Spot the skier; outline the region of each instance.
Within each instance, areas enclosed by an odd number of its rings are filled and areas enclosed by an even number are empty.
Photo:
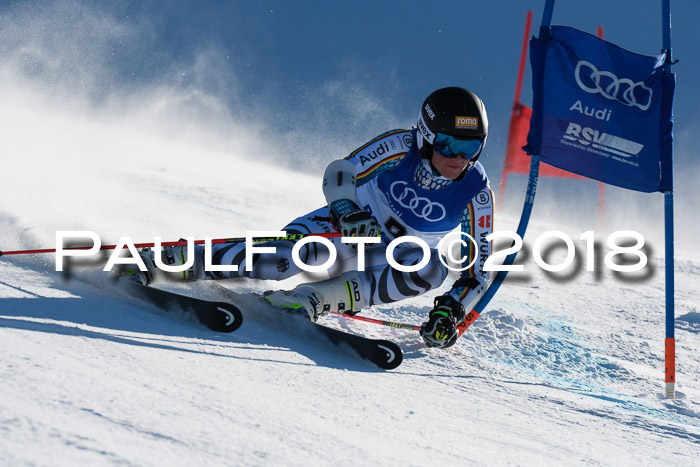
[[[328,204],[291,222],[283,229],[288,234],[340,231],[344,237],[375,237],[379,243],[364,249],[365,270],[358,270],[359,247],[330,238],[337,252],[337,260],[329,270],[330,279],[300,284],[292,290],[265,292],[265,298],[275,306],[306,311],[313,322],[330,311],[354,314],[371,305],[395,302],[439,287],[447,279],[448,269],[441,262],[436,248],[440,239],[458,227],[477,242],[467,241],[461,252],[464,264],[475,263],[464,271],[448,292],[436,297],[427,321],[422,324],[420,333],[427,346],[445,348],[454,344],[459,335],[455,325],[465,319],[465,307],[470,310],[487,286],[488,275],[483,269],[483,262],[490,254],[490,243],[485,240],[493,225],[493,195],[484,169],[478,161],[487,139],[488,121],[484,104],[474,93],[459,87],[446,87],[435,91],[426,98],[420,110],[417,125],[413,130],[393,130],[380,135],[354,151],[348,157],[329,163],[323,178],[323,191]],[[212,265],[239,265],[236,271],[205,271],[204,246],[194,246],[194,265],[184,274],[186,279],[223,279],[243,276],[260,279],[282,280],[304,272],[292,259],[293,240],[269,242],[259,246],[277,248],[275,253],[254,254],[252,270],[246,271],[246,244],[221,244],[212,246]],[[385,249],[392,240],[407,235],[418,237],[430,245],[430,258],[425,267],[413,272],[402,272],[388,265]],[[309,266],[326,264],[330,254],[326,247],[313,242],[300,247],[299,258]],[[415,265],[424,258],[424,251],[416,244],[403,242],[392,254],[400,265]],[[165,264],[186,264],[187,247],[165,247],[161,256]],[[140,253],[149,271],[138,274],[136,279],[146,284],[153,280],[155,272],[153,250]]]

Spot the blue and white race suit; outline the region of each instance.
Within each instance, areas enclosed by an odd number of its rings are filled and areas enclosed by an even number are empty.
[[[463,271],[448,293],[468,307],[472,307],[475,293],[481,293],[489,275],[483,271],[484,262],[491,252],[491,245],[485,238],[493,230],[493,198],[484,169],[478,161],[470,165],[462,176],[455,181],[443,177],[425,160],[421,158],[415,140],[415,130],[398,129],[382,134],[351,153],[346,159],[354,164],[356,172],[356,202],[373,216],[381,227],[381,244],[365,249],[365,270],[358,272],[369,305],[393,302],[422,294],[441,285],[447,277],[448,269],[441,262],[436,248],[441,238],[457,229],[473,238],[474,242],[466,241],[460,250],[464,264],[474,264]],[[222,279],[242,276],[270,280],[283,280],[303,272],[292,260],[293,241],[275,241],[260,246],[276,246],[276,254],[254,254],[252,271],[246,271],[245,244],[213,245],[212,264],[238,265],[238,270],[231,272],[206,272],[206,278]],[[394,239],[406,235],[415,236],[425,241],[431,248],[430,260],[424,268],[414,272],[402,272],[390,267],[386,259],[386,246]],[[325,206],[296,219],[283,228],[288,234],[330,232],[335,231],[329,219],[329,209]],[[337,262],[328,270],[331,277],[357,269],[357,250],[337,238],[331,238],[337,252]],[[325,264],[330,254],[325,246],[313,241],[300,249],[300,259],[309,266]],[[407,241],[394,250],[394,257],[401,265],[415,265],[423,259],[423,249]],[[196,247],[197,274],[204,275],[203,247]]]

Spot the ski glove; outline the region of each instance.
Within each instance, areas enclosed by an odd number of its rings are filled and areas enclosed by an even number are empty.
[[[329,207],[331,221],[336,229],[341,233],[343,237],[355,237],[359,236],[366,237],[374,237],[379,236],[379,231],[378,224],[368,212],[360,208],[354,201],[347,199],[340,199],[332,202]]]
[[[420,334],[427,346],[431,347],[446,348],[451,347],[456,341],[459,334],[455,326],[465,318],[465,311],[463,305],[450,295],[443,295],[436,297],[434,307],[429,313],[429,318],[427,322],[423,323],[420,330]]]

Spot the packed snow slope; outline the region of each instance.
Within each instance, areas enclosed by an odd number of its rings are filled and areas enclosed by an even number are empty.
[[[0,465],[477,465],[490,464],[697,465],[700,454],[700,257],[688,252],[696,246],[698,174],[695,128],[686,118],[678,147],[676,291],[677,398],[664,399],[664,274],[661,195],[638,195],[606,187],[605,224],[597,223],[597,186],[542,179],[521,259],[526,271],[511,274],[479,319],[451,350],[426,349],[417,333],[333,317],[323,318],[325,324],[368,336],[390,339],[402,346],[406,359],[397,370],[383,371],[327,343],[301,320],[245,296],[237,301],[246,314],[242,327],[231,335],[216,334],[181,314],[164,312],[130,296],[94,262],[80,263],[70,276],[56,272],[54,255],[0,256]],[[480,86],[493,127],[483,159],[496,193],[509,113],[510,89],[495,82],[517,58],[524,9],[508,8],[510,16],[489,21],[482,13],[497,9],[490,3],[456,2],[462,13],[447,18],[456,27],[443,27],[445,13],[437,8],[404,22],[395,7],[372,8],[386,24],[373,27],[392,42],[367,34],[365,48],[356,49],[356,23],[345,21],[350,56],[329,39],[344,37],[329,19],[343,16],[329,3],[326,22],[299,29],[304,10],[288,2],[225,2],[235,12],[244,5],[265,18],[264,24],[226,15],[198,4],[75,2],[4,2],[0,10],[0,155],[0,251],[55,247],[56,231],[94,231],[108,245],[126,236],[137,242],[186,237],[239,237],[252,230],[277,230],[294,218],[324,204],[321,185],[322,168],[384,130],[411,125],[425,90],[447,85]],[[609,232],[636,229],[647,239],[648,266],[638,273],[613,274],[603,262]],[[533,260],[534,239],[553,228],[564,232],[576,241],[576,262],[560,273],[545,273]],[[366,309],[367,316],[418,324],[425,320],[434,296],[450,286],[452,276],[441,290],[400,303]],[[497,200],[496,230],[515,230],[525,181],[512,176],[505,203]],[[499,52],[469,47],[467,58],[454,60],[454,44],[462,40],[463,17],[481,19],[469,26],[496,36],[473,35]],[[243,280],[221,281],[238,293],[293,287],[301,278],[278,283]],[[403,67],[416,57],[431,57],[441,66],[440,74],[425,70],[406,80]],[[167,285],[185,294],[220,299],[223,294],[205,283]],[[590,229],[596,234],[595,272],[586,271],[586,246],[579,236]],[[679,109],[690,108],[694,100],[679,77]],[[544,255],[552,265],[563,260],[561,242]],[[211,38],[224,30],[241,38],[223,45]],[[367,15],[360,5],[346,3],[359,20]],[[426,35],[417,41],[392,26]],[[210,29],[205,13],[221,21]],[[410,56],[384,56],[401,48]],[[444,31],[448,47],[435,39]],[[506,41],[496,24],[511,32]],[[299,47],[297,37],[314,48]]]
[[[405,362],[389,373],[331,347],[292,316],[243,299],[246,321],[231,335],[216,334],[178,314],[166,313],[128,296],[102,272],[86,264],[68,280],[56,271],[53,255],[0,258],[0,458],[4,465],[225,465],[400,465],[521,464],[692,465],[700,458],[700,308],[700,260],[686,256],[677,259],[678,371],[677,399],[663,399],[664,266],[657,249],[651,251],[649,267],[636,275],[613,274],[604,267],[599,249],[596,272],[584,271],[585,246],[577,241],[577,262],[562,273],[544,274],[531,259],[532,238],[554,227],[577,239],[581,231],[562,226],[537,209],[525,243],[525,272],[512,275],[482,315],[457,344],[447,351],[425,348],[416,333],[330,317],[322,322],[365,335],[393,339],[405,350]],[[221,151],[195,138],[143,130],[138,121],[87,119],[84,115],[18,107],[11,119],[4,115],[5,145],[23,149],[9,163],[0,192],[3,201],[0,225],[3,250],[53,246],[56,230],[89,230],[98,232],[106,244],[126,235],[138,242],[187,236],[239,236],[250,230],[273,230],[322,203],[319,173],[306,174],[255,161],[265,148],[249,144]],[[367,310],[369,316],[414,323],[424,321],[433,293],[400,303]],[[223,282],[227,288],[248,292],[295,285],[236,280]],[[175,287],[182,292],[212,298],[217,294],[202,283]],[[499,229],[514,229],[517,218],[501,215]],[[563,256],[563,250],[552,248],[548,260],[555,265]],[[41,139],[27,133],[41,127]]]

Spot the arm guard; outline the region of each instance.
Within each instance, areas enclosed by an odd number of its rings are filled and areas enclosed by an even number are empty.
[[[343,159],[337,160],[330,163],[325,172],[323,180],[323,191],[329,206],[335,201],[346,199],[354,202],[356,198],[355,191],[356,185],[355,168],[352,162]]]

